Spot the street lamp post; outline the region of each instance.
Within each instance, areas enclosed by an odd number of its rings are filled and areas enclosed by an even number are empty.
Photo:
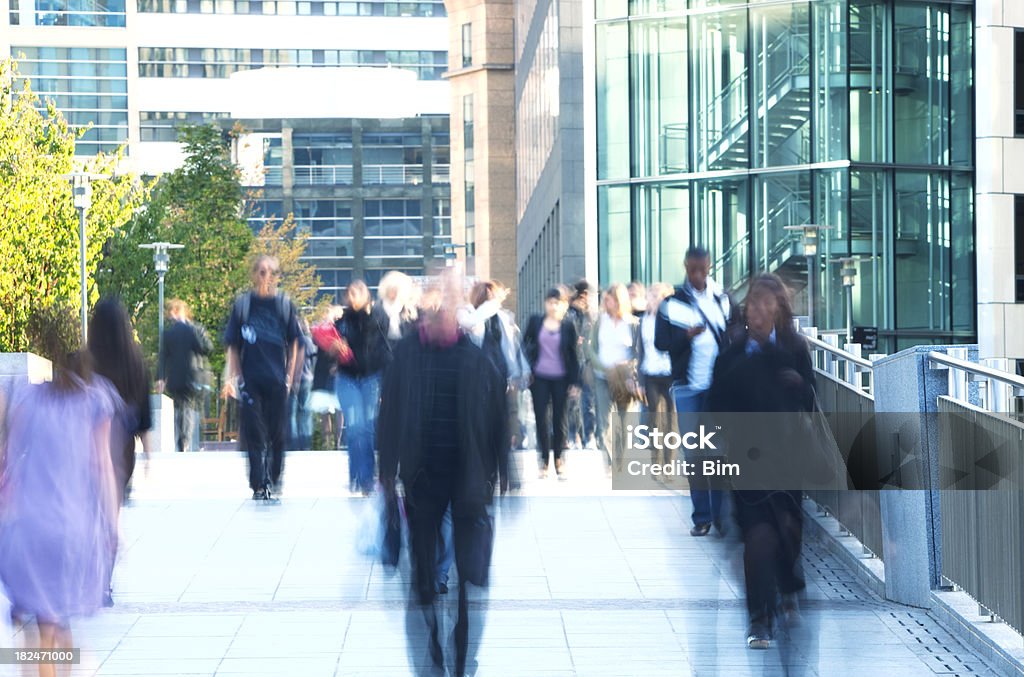
[[[815,224],[804,224],[800,225],[786,226],[785,230],[800,232],[804,255],[806,259],[807,275],[807,309],[808,321],[811,326],[816,326],[814,320],[814,304],[816,292],[817,262],[819,231],[832,228],[832,226]]]
[[[153,249],[154,266],[158,276],[158,356],[162,353],[162,346],[164,326],[164,278],[168,269],[169,259],[169,250],[176,249],[183,249],[185,245],[163,242],[152,243],[139,245],[139,249]]]
[[[82,172],[74,172],[61,176],[72,183],[73,204],[78,212],[79,220],[79,241],[80,305],[81,339],[84,347],[87,339],[88,304],[87,251],[87,237],[86,233],[87,213],[91,205],[91,181],[111,178],[105,175]]]
[[[856,263],[859,259],[856,257],[843,257],[832,260],[841,265],[840,273],[846,293],[846,305],[847,343],[852,343],[853,337],[853,318],[852,314],[853,298],[853,289],[857,273]]]

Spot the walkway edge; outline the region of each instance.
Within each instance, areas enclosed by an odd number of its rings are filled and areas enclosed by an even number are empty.
[[[885,599],[885,577],[883,562],[876,557],[866,554],[860,541],[843,530],[839,522],[830,515],[822,514],[816,502],[805,498],[803,506],[805,513],[809,519],[804,522],[809,526],[815,540],[823,544],[830,553],[842,562],[852,571],[859,581],[880,598]]]
[[[1021,636],[1004,623],[993,623],[978,615],[978,603],[964,592],[948,591],[931,591],[932,607],[928,611],[940,624],[971,649],[977,653],[1003,676],[1024,677],[1024,643]],[[880,598],[885,599],[884,565],[880,559],[863,554],[863,546],[856,538],[843,530],[835,518],[821,513],[817,504],[809,499],[805,499],[803,507],[808,518],[805,522],[812,537],[849,568],[860,581]]]

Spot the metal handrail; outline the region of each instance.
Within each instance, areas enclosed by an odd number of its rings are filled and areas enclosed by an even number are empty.
[[[969,361],[958,356],[932,351],[927,354],[931,364],[949,369],[948,397],[971,405],[968,387],[971,382],[978,383],[980,387],[977,394],[977,401],[983,409],[996,413],[1006,413],[1011,411],[1011,398],[1024,394],[1024,377],[999,369]],[[959,352],[965,352],[965,349],[954,349]]]
[[[840,359],[850,362],[858,368],[865,371],[873,371],[873,364],[871,361],[841,349],[817,338],[804,334],[805,339],[814,347],[829,353]]]
[[[815,366],[834,380],[848,384],[866,397],[873,399],[874,395],[874,378],[873,363],[869,360],[865,359],[859,354],[861,346],[857,344],[847,344],[847,348],[851,348],[854,352],[839,348],[837,335],[828,335],[835,343],[817,338],[815,328],[809,328],[802,332],[813,351],[821,352],[822,358],[820,368],[815,360]]]

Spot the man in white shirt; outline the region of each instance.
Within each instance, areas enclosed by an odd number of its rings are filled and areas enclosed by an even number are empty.
[[[685,264],[687,281],[659,306],[655,327],[655,348],[669,353],[672,365],[673,395],[680,420],[680,432],[693,428],[705,406],[706,394],[710,387],[715,360],[727,343],[731,327],[736,320],[735,309],[726,293],[710,277],[710,256],[706,249],[692,246],[686,253]],[[713,525],[721,536],[726,529],[721,521],[722,490],[710,490],[708,480],[698,475],[690,477],[690,492],[693,505],[693,536],[707,536]]]

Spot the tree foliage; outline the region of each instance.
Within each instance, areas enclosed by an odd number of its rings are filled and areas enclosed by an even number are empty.
[[[149,205],[127,227],[110,240],[99,279],[104,292],[119,294],[129,309],[140,337],[150,356],[155,356],[158,343],[158,293],[152,251],[138,248],[140,244],[160,241],[185,245],[184,249],[172,251],[165,279],[166,299],[180,298],[191,306],[195,320],[207,328],[213,338],[221,334],[234,296],[247,285],[248,258],[255,240],[241,212],[244,195],[238,170],[232,161],[228,142],[219,128],[209,125],[184,127],[179,135],[186,155],[183,166],[161,177],[154,187]],[[214,359],[215,369],[220,360]]]
[[[94,274],[105,242],[131,219],[133,212],[144,202],[149,188],[132,175],[114,176],[122,156],[99,156],[84,162],[74,156],[77,134],[50,101],[43,114],[41,100],[20,77],[14,60],[0,61],[0,249],[4,258],[0,271],[0,352],[30,350],[29,326],[32,313],[59,303],[80,311],[79,220],[67,174],[78,171],[113,177],[92,182],[92,196],[86,224],[86,267],[88,275],[90,304],[99,296]]]

